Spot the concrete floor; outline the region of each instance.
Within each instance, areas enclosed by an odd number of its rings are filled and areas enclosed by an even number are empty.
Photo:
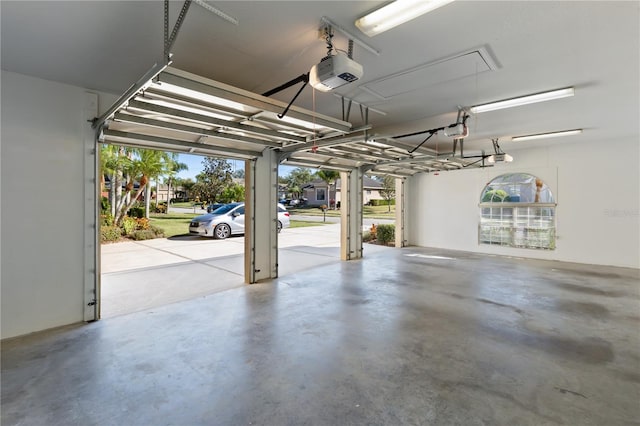
[[[518,425],[640,425],[640,276],[637,270],[507,258],[421,248],[408,248],[374,253],[360,261],[328,263],[306,271],[290,274],[270,283],[245,286],[159,308],[5,341],[2,346],[2,425]]]
[[[101,253],[101,318],[109,318],[119,315],[148,310],[171,303],[187,300],[238,287],[244,286],[244,236],[236,236],[223,240],[214,240],[209,238],[187,235],[141,241],[132,241],[102,245]],[[279,253],[278,260],[280,277],[328,263],[335,263],[340,257],[340,224],[328,224],[319,226],[284,229],[278,236]],[[368,244],[364,246],[365,256],[381,250],[394,249]]]

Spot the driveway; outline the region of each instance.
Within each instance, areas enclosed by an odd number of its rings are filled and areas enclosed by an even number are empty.
[[[244,236],[232,237],[225,240],[217,240],[196,236],[187,235],[168,238],[101,245],[101,317],[105,318],[150,309],[172,303],[204,296],[244,285]],[[326,224],[319,226],[284,229],[279,235],[279,277],[306,269],[340,261],[340,224]],[[393,248],[364,244],[365,254]]]

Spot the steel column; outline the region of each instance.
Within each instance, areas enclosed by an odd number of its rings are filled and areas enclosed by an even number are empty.
[[[406,179],[402,178],[396,178],[395,183],[395,198],[396,202],[395,223],[395,247],[400,248],[405,247],[407,242],[406,239],[405,225],[406,221],[406,190],[405,185]]]
[[[341,185],[341,260],[352,260],[362,258],[362,234],[363,178],[363,174],[361,170],[356,168],[348,172],[340,172]]]
[[[277,176],[278,162],[277,153],[268,149],[263,151],[263,155],[255,160],[246,162],[245,173],[245,282],[250,284],[270,279],[276,278],[278,274],[277,255],[278,250],[277,239]]]
[[[99,319],[99,257],[100,243],[98,221],[99,214],[98,203],[100,187],[99,170],[99,154],[96,131],[92,128],[90,124],[86,124],[84,130],[84,251],[84,276],[83,321],[91,321]],[[98,110],[98,94],[86,92],[84,100],[84,117],[89,123],[92,118],[97,116]]]

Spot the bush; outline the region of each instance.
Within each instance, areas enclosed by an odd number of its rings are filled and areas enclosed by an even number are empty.
[[[137,229],[138,223],[136,218],[125,216],[123,219],[122,224],[123,234],[128,236],[130,235]]]
[[[110,212],[110,205],[109,201],[107,197],[101,197],[101,213],[104,214]]]
[[[132,239],[138,241],[143,240],[147,240],[156,238],[156,234],[153,230],[149,229],[146,229],[142,230],[137,230],[132,233],[131,236]]]
[[[118,241],[122,235],[122,231],[120,227],[114,226],[101,226],[100,230],[101,236],[101,242],[109,242]]]
[[[100,217],[100,225],[103,226],[113,226],[114,224],[114,220],[113,216],[109,213],[105,214],[101,214]]]
[[[191,201],[191,199],[186,197],[178,197],[170,199],[170,203],[174,203],[187,202]]]
[[[140,207],[136,206],[137,207],[133,207],[128,211],[127,216],[134,218],[142,218],[145,216],[145,212],[144,207]]]
[[[150,228],[150,223],[149,219],[145,218],[137,218],[136,221],[136,230],[146,230]]]
[[[395,205],[395,199],[393,199],[389,201],[382,199],[383,200],[377,199],[373,199],[369,201],[369,205],[372,206],[385,206],[390,204],[391,205]]]
[[[370,242],[374,240],[375,239],[374,235],[370,232],[366,231],[368,232],[363,233],[363,237],[362,238],[363,242]]]
[[[155,236],[159,238],[164,237],[164,231],[163,229],[153,225],[150,225],[149,230],[151,230],[155,235]]]
[[[167,211],[167,206],[166,202],[160,202],[158,203],[151,203],[150,208],[151,211],[155,213],[166,213]]]
[[[377,226],[377,240],[382,244],[386,244],[391,241],[395,238],[395,225],[391,224],[381,224]]]

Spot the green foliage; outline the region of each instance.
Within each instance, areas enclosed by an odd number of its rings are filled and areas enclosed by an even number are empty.
[[[157,236],[155,237],[161,238],[165,236],[165,233],[163,229],[158,227],[159,226],[151,225],[150,224],[149,230],[150,230]]]
[[[118,241],[122,235],[122,231],[120,227],[114,226],[101,226],[100,229],[101,238],[101,242],[109,242]]]
[[[387,200],[386,200],[373,199],[369,201],[369,204],[372,206],[378,206],[391,205],[395,205],[395,199]]]
[[[102,215],[107,213],[110,212],[110,205],[109,201],[107,197],[101,197],[101,206],[100,206]]]
[[[377,240],[382,244],[386,244],[391,241],[395,238],[395,225],[391,224],[381,224],[377,226]]]
[[[114,224],[114,217],[109,213],[105,213],[107,214],[101,214],[100,217],[100,225],[103,226],[113,226]]]
[[[127,236],[131,235],[137,228],[138,224],[136,218],[125,216],[122,221],[122,228],[123,232],[122,233]]]
[[[145,214],[144,207],[138,206],[134,207],[133,207],[128,211],[127,216],[135,218],[140,218],[145,217]]]
[[[312,181],[314,177],[314,173],[310,169],[302,167],[298,167],[291,171],[287,176],[283,178],[281,183],[287,184],[288,191],[292,197],[297,198],[302,195],[302,186]]]
[[[221,159],[217,159],[210,157],[206,157],[203,161],[204,170],[196,176],[196,182],[190,190],[189,195],[194,198],[199,198],[199,200],[207,200],[211,202],[216,202],[224,190],[232,184],[232,169],[231,165],[228,161]]]
[[[155,203],[150,203],[150,208],[151,212],[156,213],[166,213],[167,211],[167,206],[166,202],[161,202],[157,203],[153,202]]]
[[[338,171],[330,170],[326,170],[322,169],[324,170],[319,170],[316,174],[318,177],[328,184],[331,185],[340,177],[340,175]]]
[[[370,242],[374,240],[375,238],[374,234],[372,234],[372,233],[368,231],[363,233],[363,238],[362,236],[363,242]]]
[[[382,189],[379,191],[383,198],[387,201],[386,205],[390,206],[392,201],[395,205],[395,189],[396,179],[393,177],[388,175],[383,177],[382,184]]]
[[[500,189],[491,189],[486,191],[482,198],[482,202],[509,202],[510,198],[509,194],[505,191]]]
[[[223,190],[217,201],[221,203],[225,203],[238,202],[244,201],[245,197],[245,190],[244,186],[236,183],[232,183],[231,185]]]
[[[147,240],[156,238],[156,234],[153,230],[149,229],[145,229],[147,230],[137,230],[132,233],[131,236],[132,239],[138,241],[143,240]]]

